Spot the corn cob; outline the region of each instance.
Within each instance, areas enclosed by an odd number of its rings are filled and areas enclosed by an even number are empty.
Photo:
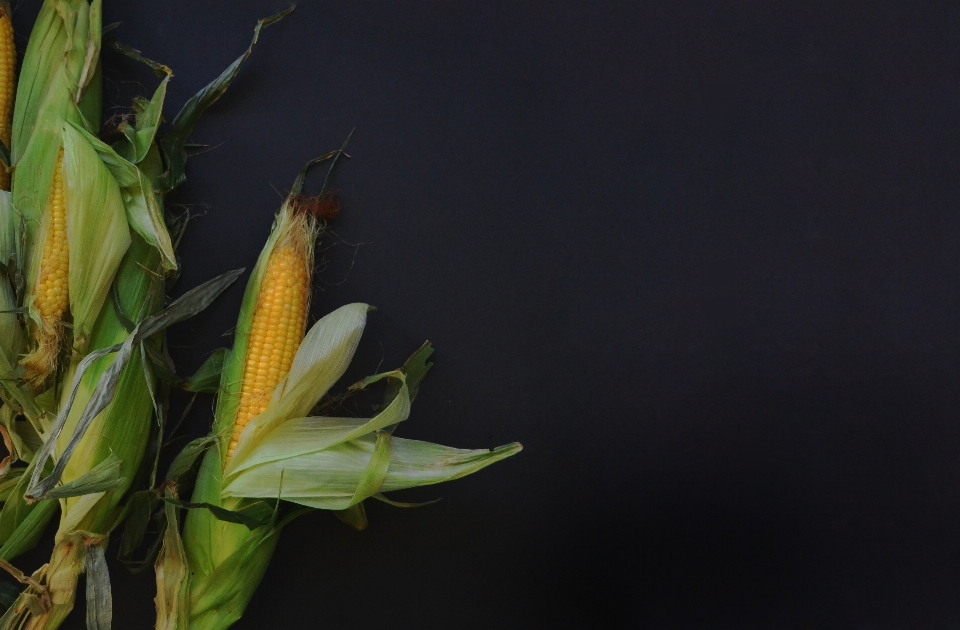
[[[11,10],[8,2],[0,2],[0,140],[9,150],[11,139],[11,130],[15,89],[16,50],[13,31]],[[0,189],[9,191],[10,183],[10,173],[0,165]]]
[[[68,288],[69,247],[67,237],[67,220],[64,199],[63,170],[63,150],[60,149],[44,216],[46,225],[43,238],[39,276],[35,284],[33,295],[39,321],[36,326],[37,348],[21,360],[25,379],[39,386],[55,368],[62,332],[62,321],[69,305]]]
[[[290,206],[284,208],[287,215],[281,219],[281,224],[287,226],[268,258],[262,286],[254,312],[240,392],[239,405],[231,437],[227,447],[227,458],[235,452],[241,433],[251,419],[265,410],[276,387],[288,373],[304,333],[309,306],[311,271],[315,230],[313,216]]]

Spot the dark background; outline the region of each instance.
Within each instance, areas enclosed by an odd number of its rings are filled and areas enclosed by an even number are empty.
[[[357,534],[323,512],[305,516],[284,531],[275,559],[238,629],[257,628],[942,628],[960,627],[960,35],[960,10],[955,3],[771,2],[378,1],[304,1],[292,16],[268,30],[236,84],[200,123],[193,138],[214,148],[190,161],[188,182],[172,199],[199,214],[181,245],[183,272],[178,293],[230,268],[252,267],[280,202],[303,161],[334,148],[356,126],[350,159],[336,175],[344,212],[324,241],[314,315],[357,300],[377,305],[351,375],[395,367],[426,338],[436,344],[436,363],[400,435],[477,449],[520,440],[525,452],[465,480],[397,495],[410,500],[444,497],[440,504],[412,511],[369,505],[370,528]],[[123,21],[115,35],[175,69],[166,108],[170,114],[244,50],[256,19],[288,6],[283,1],[106,1],[104,23]],[[209,351],[228,342],[243,289],[238,283],[210,311],[171,331],[174,357],[189,374]],[[114,562],[115,629],[151,626],[153,576],[130,577]],[[120,106],[157,85],[150,74],[108,52],[106,100]],[[208,398],[189,416],[190,432],[200,435],[211,421]],[[23,0],[15,17],[24,36],[41,2]]]

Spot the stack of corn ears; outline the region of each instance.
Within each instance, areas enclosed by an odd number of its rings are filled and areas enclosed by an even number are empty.
[[[25,581],[29,586],[0,620],[0,628],[56,628],[73,607],[78,574],[87,571],[87,626],[106,629],[110,622],[110,588],[104,553],[110,533],[124,515],[122,501],[142,464],[151,433],[162,416],[157,370],[164,365],[163,330],[204,308],[240,274],[234,271],[199,287],[164,309],[166,281],[178,267],[163,208],[163,196],[184,179],[185,144],[201,113],[220,97],[251,51],[261,28],[285,14],[259,22],[249,50],[185,105],[162,141],[155,140],[171,71],[118,44],[120,50],[149,64],[164,78],[151,99],[138,99],[132,115],[118,127],[122,138],[110,146],[98,139],[101,116],[100,60],[102,0],[45,0],[29,40],[17,89],[12,131],[0,132],[0,139],[10,138],[9,162],[13,168],[12,192],[0,194],[0,299],[3,312],[0,316],[0,432],[11,454],[0,467],[0,491],[6,499],[0,515],[0,558],[10,559],[35,545],[49,519],[60,507],[60,521],[50,562]],[[0,5],[0,78],[12,81],[13,47],[8,5]],[[26,468],[10,468],[17,459],[30,463]],[[11,92],[0,83],[0,97]]]
[[[0,154],[11,169],[0,168],[0,186],[12,188],[0,195],[0,435],[10,455],[0,463],[0,566],[34,546],[59,506],[60,519],[51,561],[29,576],[13,572],[27,587],[0,620],[0,628],[57,628],[73,607],[79,574],[87,572],[87,627],[110,628],[110,585],[104,554],[112,531],[131,513],[150,515],[161,499],[167,524],[156,563],[158,628],[226,629],[240,617],[262,578],[284,524],[305,511],[327,508],[355,527],[365,526],[364,499],[373,498],[393,503],[381,493],[463,477],[520,451],[519,443],[490,450],[463,450],[394,437],[394,429],[407,418],[432,350],[427,344],[400,369],[370,377],[351,387],[355,392],[379,383],[387,385],[385,403],[374,418],[326,417],[319,404],[348,368],[366,323],[367,304],[345,305],[307,328],[315,241],[323,225],[300,194],[308,166],[301,172],[281,210],[246,288],[234,346],[212,372],[220,384],[212,436],[191,443],[174,463],[163,484],[156,486],[164,393],[175,376],[165,352],[164,329],[208,306],[241,272],[225,273],[165,307],[166,282],[176,276],[177,261],[164,207],[164,195],[184,181],[185,145],[201,113],[221,96],[251,52],[261,28],[283,18],[289,10],[259,22],[247,52],[186,104],[161,140],[156,138],[171,70],[116,42],[114,48],[152,67],[162,80],[151,99],[138,99],[112,145],[101,141],[101,0],[45,0],[29,40],[13,106],[15,55],[8,3],[0,2]],[[191,503],[181,501],[177,480],[202,455]],[[135,478],[154,489],[131,493]],[[181,538],[178,511],[189,509]]]
[[[264,574],[283,526],[300,511],[280,519],[277,499],[311,508],[335,510],[355,526],[364,524],[362,502],[370,496],[388,501],[381,492],[433,484],[462,477],[519,452],[521,446],[515,443],[492,450],[463,450],[391,436],[396,426],[407,418],[420,381],[428,368],[429,345],[425,345],[402,369],[367,378],[352,389],[362,389],[382,380],[388,382],[386,403],[374,418],[315,417],[310,413],[346,371],[363,332],[370,307],[365,304],[345,305],[316,322],[304,336],[308,313],[317,223],[300,194],[307,168],[303,169],[277,216],[272,231],[246,286],[233,349],[225,357],[213,433],[199,472],[182,540],[169,525],[158,565],[158,628],[218,630],[229,627],[240,617]],[[223,513],[264,515],[263,523],[225,519]],[[177,523],[168,503],[168,522]]]

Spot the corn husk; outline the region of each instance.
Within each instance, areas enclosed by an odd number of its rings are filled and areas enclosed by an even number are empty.
[[[166,628],[217,630],[227,628],[239,619],[264,574],[281,531],[292,516],[281,518],[276,508],[264,524],[230,522],[221,512],[236,513],[281,499],[310,508],[355,512],[365,498],[382,497],[382,491],[432,484],[461,477],[517,453],[521,445],[511,444],[492,450],[461,450],[391,436],[394,427],[408,418],[413,394],[428,366],[423,364],[430,351],[428,344],[412,361],[417,370],[406,368],[371,377],[353,387],[360,390],[383,380],[391,383],[389,401],[375,417],[366,419],[310,416],[311,411],[343,375],[351,361],[362,334],[370,306],[358,303],[341,307],[315,323],[301,342],[288,375],[277,387],[266,410],[252,420],[241,433],[236,451],[227,459],[227,447],[236,417],[251,325],[270,255],[292,226],[306,167],[294,184],[247,284],[232,350],[225,357],[211,446],[201,464],[181,543],[165,546],[158,561],[158,593],[171,593],[182,585],[170,583],[168,564],[176,565],[182,543],[188,567],[189,597],[185,619],[182,604],[160,608],[161,603],[173,600],[158,595],[158,617]]]

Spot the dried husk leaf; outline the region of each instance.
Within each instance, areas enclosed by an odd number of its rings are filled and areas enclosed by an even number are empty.
[[[157,587],[155,602],[157,613],[156,630],[186,630],[186,624],[189,599],[189,570],[185,553],[179,531],[179,508],[171,503],[165,503],[164,508],[167,525],[164,533],[162,550],[155,563],[155,571]],[[174,496],[171,490],[167,489],[166,496],[170,497]]]

